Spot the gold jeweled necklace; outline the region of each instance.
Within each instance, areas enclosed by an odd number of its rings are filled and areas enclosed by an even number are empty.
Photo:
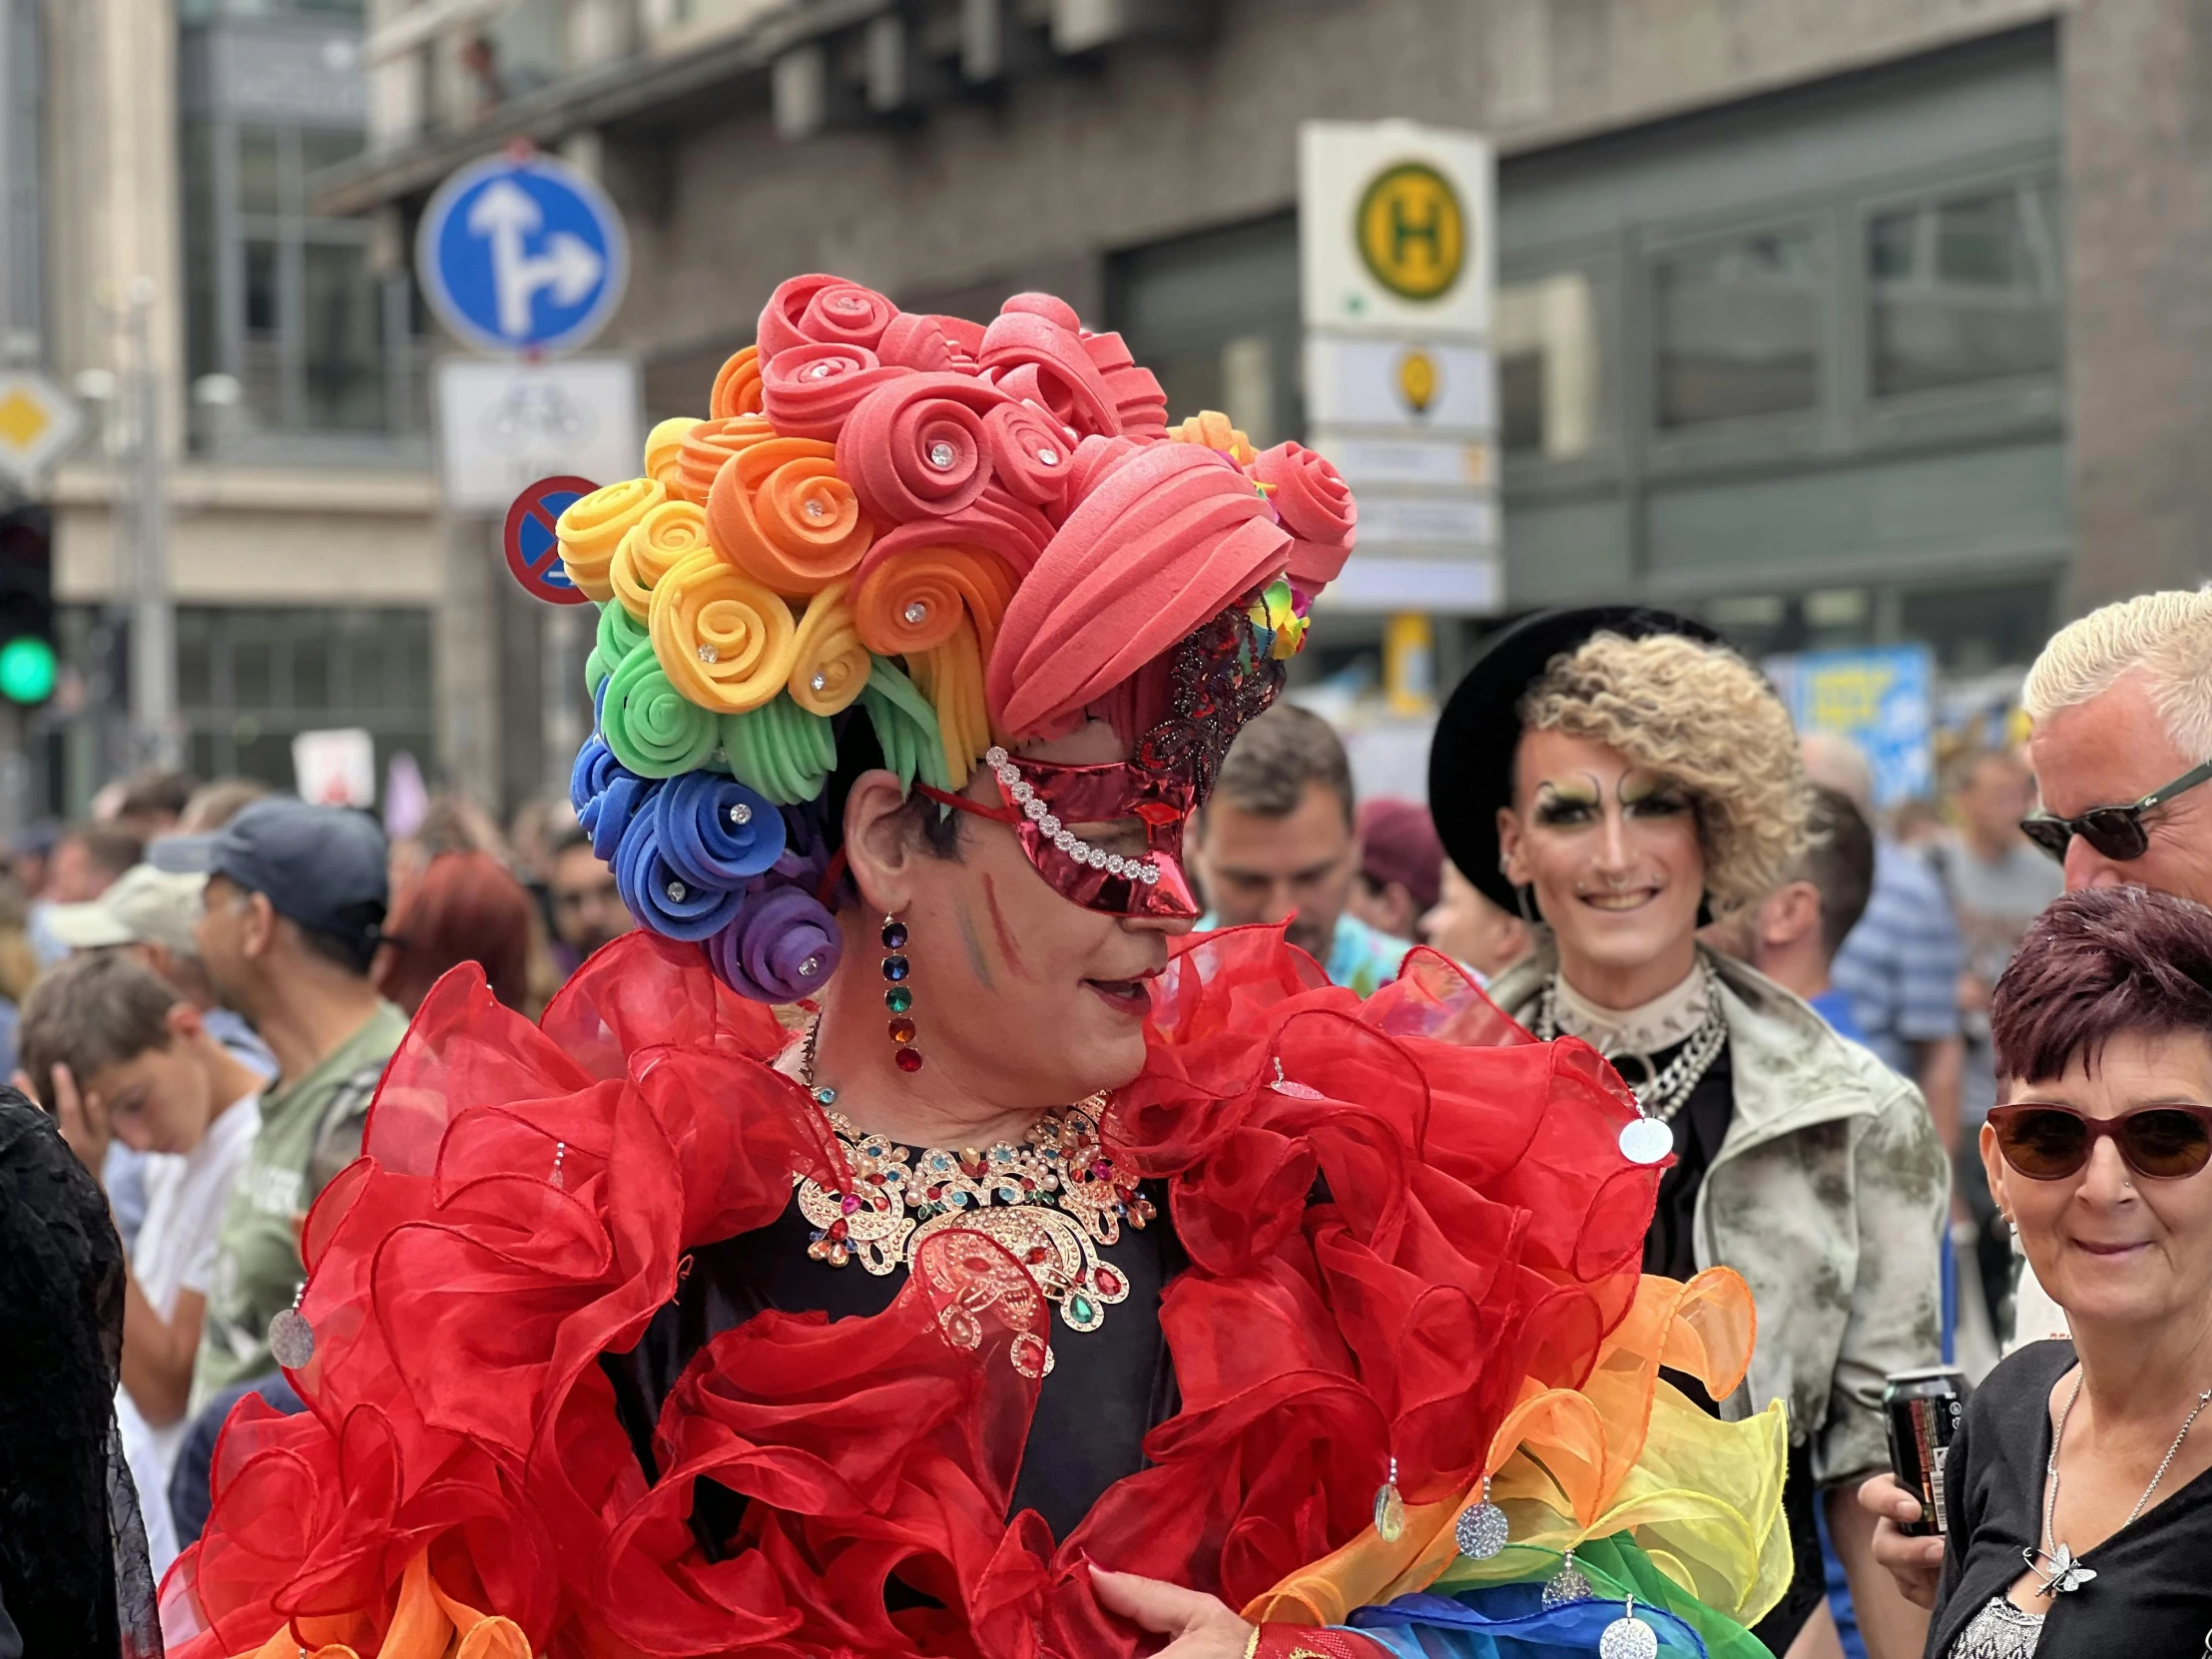
[[[1127,1278],[1097,1251],[1118,1241],[1122,1223],[1141,1230],[1157,1213],[1135,1176],[1105,1149],[1098,1124],[1104,1096],[1044,1113],[1018,1142],[1000,1142],[984,1150],[913,1149],[878,1134],[862,1134],[834,1106],[835,1092],[813,1082],[813,1032],[803,1058],[803,1079],[841,1143],[850,1183],[841,1191],[803,1173],[794,1177],[799,1208],[814,1229],[807,1253],[833,1268],[854,1260],[878,1277],[911,1265],[925,1240],[955,1228],[990,1237],[1020,1266],[1071,1332],[1091,1332],[1103,1325],[1105,1308],[1127,1300]]]

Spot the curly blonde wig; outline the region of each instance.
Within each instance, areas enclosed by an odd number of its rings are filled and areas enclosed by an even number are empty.
[[[1575,650],[1554,656],[1518,705],[1521,730],[1555,730],[1601,744],[1680,783],[1695,803],[1709,897],[1715,912],[1724,913],[1756,901],[1772,890],[1805,845],[1810,795],[1790,714],[1758,672],[1735,652],[1669,633],[1633,640],[1600,631]]]

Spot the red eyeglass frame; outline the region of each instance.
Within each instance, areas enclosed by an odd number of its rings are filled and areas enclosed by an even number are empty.
[[[2063,1103],[2026,1101],[1991,1107],[1987,1115],[2006,1165],[2026,1179],[2052,1181],[2072,1178],[2088,1165],[2099,1139],[2112,1138],[2126,1167],[2139,1178],[2161,1180],[2186,1179],[2212,1166],[2212,1106],[2183,1102],[2142,1104],[2110,1117],[2097,1117]],[[2177,1113],[2195,1120],[2206,1135],[2206,1157],[2193,1168],[2171,1174],[2147,1168],[2131,1156],[2126,1131],[2130,1121],[2152,1113]],[[2072,1118],[2084,1126],[2087,1135],[2078,1161],[2064,1169],[2043,1173],[2026,1169],[2016,1162],[2006,1144],[2004,1125],[2031,1113],[2053,1113]]]

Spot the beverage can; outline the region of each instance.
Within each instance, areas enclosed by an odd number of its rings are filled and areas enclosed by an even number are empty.
[[[1959,1430],[1969,1386],[1962,1372],[1952,1367],[1936,1367],[1890,1374],[1885,1383],[1885,1415],[1893,1471],[1901,1485],[1922,1502],[1922,1520],[1901,1527],[1914,1536],[1947,1533],[1946,1499],[1943,1477],[1946,1455]]]

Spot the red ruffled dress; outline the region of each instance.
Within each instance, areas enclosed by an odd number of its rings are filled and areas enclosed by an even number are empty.
[[[606,1358],[630,1352],[680,1289],[688,1253],[777,1223],[803,1176],[837,1191],[844,1155],[823,1112],[773,1064],[790,1039],[768,1009],[721,986],[693,949],[638,931],[594,957],[535,1027],[496,1004],[472,968],[435,987],[385,1074],[360,1159],[326,1190],[305,1227],[314,1359],[290,1377],[310,1409],[285,1417],[248,1397],[221,1438],[209,1529],[164,1585],[171,1652],[190,1658],[330,1648],[401,1659],[488,1655],[1129,1656],[1155,1642],[1097,1605],[1085,1561],[1174,1581],[1243,1605],[1363,1532],[1391,1461],[1408,1504],[1465,1491],[1525,1382],[1576,1387],[1634,1299],[1658,1170],[1625,1164],[1615,1140],[1633,1100],[1586,1046],[1531,1043],[1441,958],[1418,952],[1399,981],[1364,1003],[1265,928],[1197,936],[1161,983],[1146,1072],[1106,1113],[1114,1153],[1164,1192],[1183,1265],[1157,1298],[1176,1407],[1143,1438],[1144,1468],[1112,1482],[1065,1538],[1030,1508],[1008,1515],[1040,1384],[1019,1356],[1053,1337],[1047,1304],[1006,1284],[1020,1269],[981,1234],[954,1229],[921,1246],[886,1310],[869,1318],[767,1311],[709,1339],[669,1392],[654,1436],[652,1481],[620,1420]],[[703,1480],[743,1500],[733,1548],[709,1549],[691,1518]]]

